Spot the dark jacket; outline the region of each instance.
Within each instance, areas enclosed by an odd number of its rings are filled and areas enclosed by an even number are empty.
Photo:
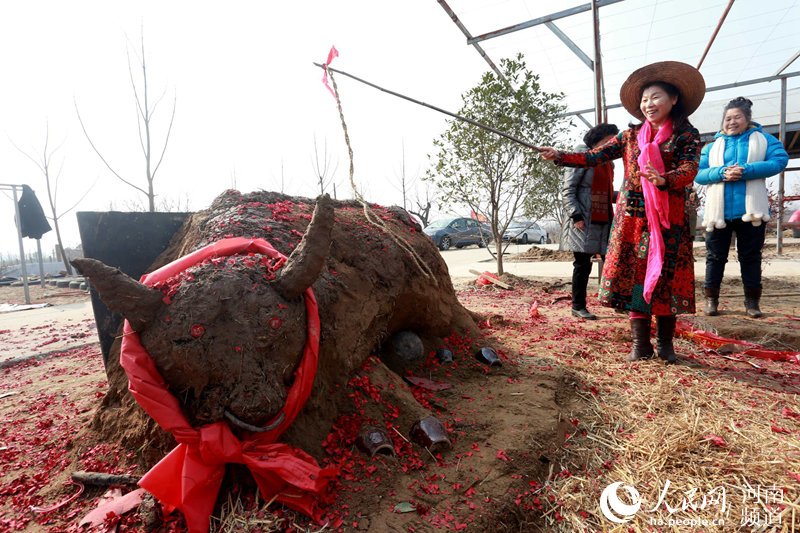
[[[606,255],[610,230],[610,223],[602,224],[591,224],[591,203],[592,181],[594,172],[594,168],[576,168],[572,169],[566,169],[563,180],[561,193],[565,212],[565,220],[562,226],[561,240],[559,250]],[[574,224],[578,220],[583,220],[586,225],[583,230],[577,229]],[[585,151],[587,147],[579,146],[578,151]]]

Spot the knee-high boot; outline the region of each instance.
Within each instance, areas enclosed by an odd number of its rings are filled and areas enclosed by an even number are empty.
[[[657,352],[660,358],[664,360],[667,364],[671,364],[677,362],[677,356],[674,350],[673,341],[676,325],[676,315],[669,315],[665,316],[656,316],[656,342]]]
[[[654,353],[652,345],[650,341],[650,318],[630,318],[632,341],[632,350],[628,357],[628,361],[634,361],[652,358]]]

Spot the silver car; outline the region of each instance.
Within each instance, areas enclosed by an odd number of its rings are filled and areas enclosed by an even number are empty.
[[[545,244],[549,239],[548,233],[536,223],[531,221],[512,221],[506,230],[503,235],[503,240],[515,242],[523,244],[534,243]]]

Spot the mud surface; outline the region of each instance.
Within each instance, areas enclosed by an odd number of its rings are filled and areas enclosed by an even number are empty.
[[[760,371],[742,361],[734,362],[681,338],[676,349],[692,363],[670,369],[656,361],[637,366],[623,362],[631,344],[626,318],[589,300],[590,307],[600,318],[592,323],[570,317],[569,284],[563,281],[524,279],[503,276],[515,289],[479,288],[462,281],[456,289],[459,302],[478,315],[481,328],[474,337],[450,334],[445,341],[455,354],[455,364],[440,364],[431,350],[412,374],[450,387],[432,390],[410,385],[371,356],[326,398],[338,411],[322,431],[317,455],[323,463],[341,469],[326,509],[328,529],[346,531],[560,531],[597,530],[601,527],[573,528],[563,522],[568,504],[553,489],[561,480],[597,480],[598,491],[613,480],[606,477],[616,451],[585,439],[587,398],[598,402],[610,396],[625,395],[624,379],[661,379],[670,390],[698,372],[723,380],[749,383],[775,375],[784,377],[774,385],[790,394],[797,388],[796,365],[753,359]],[[77,349],[0,371],[0,495],[0,531],[65,532],[98,503],[103,490],[88,488],[84,494],[54,511],[42,514],[31,513],[29,505],[47,506],[75,493],[67,478],[72,470],[143,474],[147,467],[139,453],[117,443],[97,441],[98,433],[83,432],[108,390],[98,347]],[[764,319],[745,319],[737,285],[723,286],[722,316],[692,319],[721,334],[779,349],[799,349],[800,283],[798,279],[765,279]],[[263,525],[272,512],[259,509],[252,493],[240,486],[237,493],[259,522],[240,516],[240,531],[281,531],[293,524],[296,531],[319,531],[319,527],[289,512],[271,507],[278,517],[289,520],[274,530]],[[414,419],[432,411],[445,425],[453,448],[431,454],[416,444],[407,442]],[[397,454],[371,458],[358,450],[354,442],[364,424],[381,425],[391,437]],[[489,368],[477,361],[469,345],[492,345],[499,353],[504,366]],[[121,532],[140,531],[140,519],[134,514],[113,518]],[[595,496],[589,494],[592,504],[578,508],[576,521],[598,515]],[[596,368],[596,382],[584,382],[574,374],[582,364]],[[182,531],[181,517],[171,515],[163,527],[167,531]],[[147,429],[145,424],[133,424],[130,431]],[[718,408],[728,418],[724,401]],[[131,424],[131,418],[121,418],[116,422]]]
[[[158,285],[165,302],[141,333],[142,342],[191,421],[196,425],[222,419],[226,411],[245,423],[258,426],[273,418],[282,407],[306,341],[306,311],[302,288],[287,292],[280,261],[258,254],[209,259]],[[332,201],[334,212],[329,254],[324,256],[312,287],[319,309],[321,332],[319,366],[311,399],[284,439],[315,455],[321,454],[321,443],[339,409],[329,398],[393,332],[409,330],[420,336],[427,349],[435,349],[450,333],[475,331],[475,323],[456,298],[444,262],[431,241],[404,211],[371,206],[372,215],[383,228],[367,220],[360,204]],[[306,232],[314,207],[313,200],[263,192],[244,195],[230,190],[217,198],[208,210],[193,215],[153,267],[161,266],[204,245],[229,237],[263,238],[285,256],[291,256]],[[109,373],[110,390],[92,426],[104,439],[144,451],[149,462],[172,447],[170,436],[157,437],[158,430],[141,414],[127,392],[127,379],[116,363],[120,347],[115,345],[111,351]],[[398,238],[410,245],[417,257],[399,248]],[[293,275],[291,285],[308,275]]]

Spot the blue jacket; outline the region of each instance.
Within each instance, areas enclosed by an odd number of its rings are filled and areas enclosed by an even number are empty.
[[[788,155],[780,141],[769,133],[763,132],[761,125],[753,122],[751,127],[740,135],[729,136],[719,131],[714,138],[725,137],[724,166],[709,167],[709,154],[713,143],[709,143],[702,149],[699,170],[695,180],[699,185],[707,185],[723,181],[725,168],[737,164],[744,168],[742,179],[734,182],[726,182],[724,186],[725,202],[725,210],[724,219],[729,220],[739,219],[745,212],[745,201],[746,185],[745,180],[762,179],[780,173],[788,164]],[[762,132],[767,141],[767,148],[764,160],[747,164],[749,136],[756,131]]]

